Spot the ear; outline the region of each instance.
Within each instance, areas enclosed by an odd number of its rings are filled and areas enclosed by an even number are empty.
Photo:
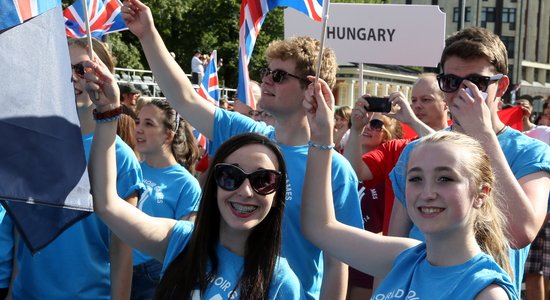
[[[505,75],[498,81],[498,84],[497,97],[502,97],[505,93],[506,92],[510,82],[509,76]]]
[[[171,144],[173,141],[175,137],[175,132],[171,131],[173,130],[166,129],[166,134],[165,143],[167,144]]]
[[[475,200],[474,199],[473,207],[477,209],[481,208],[485,203],[488,196],[490,194],[491,188],[489,185],[485,183],[485,184],[482,185],[480,191],[477,196]]]

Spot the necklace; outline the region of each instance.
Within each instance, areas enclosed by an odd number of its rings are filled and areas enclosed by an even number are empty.
[[[507,127],[507,125],[504,125],[496,134],[497,136],[504,132],[504,131]]]

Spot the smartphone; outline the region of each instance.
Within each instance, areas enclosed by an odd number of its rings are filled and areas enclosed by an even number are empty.
[[[389,101],[389,98],[371,97],[363,97],[368,103],[369,107],[365,109],[370,112],[381,112],[386,113],[390,112],[391,108],[391,105]]]
[[[472,97],[473,97],[473,93],[471,89],[467,88],[465,88],[465,92]],[[481,96],[482,94],[483,99],[486,99],[488,94],[482,91],[480,91]]]

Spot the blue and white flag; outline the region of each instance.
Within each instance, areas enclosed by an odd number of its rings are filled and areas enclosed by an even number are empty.
[[[0,78],[1,82],[0,98],[0,201],[6,209],[24,241],[32,252],[36,252],[45,246],[72,224],[88,215],[93,209],[82,139],[76,109],[73,85],[70,80],[72,73],[61,7],[60,5],[18,25],[0,33]],[[8,9],[13,9],[6,0],[0,0],[0,11],[6,13]]]

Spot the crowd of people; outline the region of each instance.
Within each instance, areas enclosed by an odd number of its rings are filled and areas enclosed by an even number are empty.
[[[150,8],[138,0],[128,0],[121,9],[129,30],[137,37],[155,77],[167,100],[146,99],[132,85],[116,84],[113,60],[105,44],[93,39],[93,57],[88,56],[86,39],[68,39],[76,104],[94,199],[94,213],[73,225],[34,256],[13,231],[13,224],[0,205],[0,299],[241,299],[520,299],[524,274],[526,299],[543,299],[549,295],[550,269],[550,193],[550,109],[548,100],[535,120],[531,101],[521,98],[514,102],[523,110],[523,131],[517,131],[501,121],[496,111],[509,85],[507,51],[499,37],[483,28],[466,28],[447,38],[441,58],[441,74],[422,73],[412,87],[411,100],[398,90],[386,96],[392,108],[389,113],[371,112],[367,101],[361,96],[352,107],[336,107],[332,90],[336,82],[336,58],[332,49],[324,49],[319,71],[316,62],[320,49],[319,41],[304,36],[272,41],[266,50],[267,64],[259,83],[252,81],[255,109],[236,101],[231,109],[226,101],[215,107],[196,92],[194,84],[200,79],[200,66],[193,66],[191,80],[175,61],[155,28]],[[208,146],[198,143],[196,131],[208,138]],[[415,137],[404,137],[405,124],[417,133]],[[193,59],[205,67],[199,50]]]

